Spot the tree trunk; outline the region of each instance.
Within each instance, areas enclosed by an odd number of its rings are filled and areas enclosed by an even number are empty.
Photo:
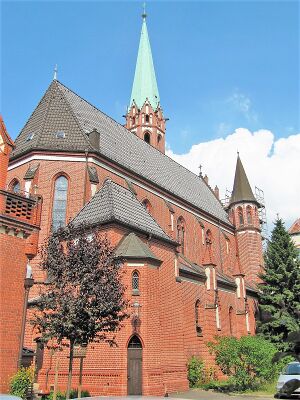
[[[69,400],[70,396],[71,387],[72,381],[72,376],[73,358],[74,346],[74,342],[70,342],[70,346],[69,361],[69,365],[68,380],[66,396],[66,400]]]

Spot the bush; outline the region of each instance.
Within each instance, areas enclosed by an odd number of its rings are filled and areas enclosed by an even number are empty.
[[[65,400],[66,398],[66,394],[67,393],[58,391],[57,394],[56,399],[59,400]],[[70,394],[70,399],[74,399],[78,397],[78,389],[71,389]],[[88,390],[82,389],[81,393],[81,397],[90,397],[90,394]],[[51,391],[49,395],[48,395],[46,399],[49,400],[53,400],[53,391]]]
[[[20,397],[25,400],[32,387],[34,376],[34,372],[33,368],[25,368],[21,367],[17,372],[10,380],[10,385],[9,383],[10,390],[10,394]]]
[[[72,389],[70,392],[70,399],[73,399],[78,397],[78,389]],[[81,393],[81,397],[90,397],[90,394],[88,390],[86,390],[82,389]]]
[[[66,394],[63,392],[57,391],[56,398],[58,400],[65,400],[66,398]],[[51,391],[49,395],[46,398],[46,400],[53,400],[53,393],[55,392]]]
[[[215,359],[222,372],[229,377],[228,385],[231,385],[232,389],[237,391],[254,390],[258,388],[264,383],[272,381],[277,376],[278,370],[278,364],[271,362],[276,350],[274,345],[262,338],[253,336],[244,336],[239,339],[232,337],[221,337],[217,338],[216,342],[207,344],[215,355]]]
[[[205,390],[214,390],[219,392],[223,392],[227,393],[233,391],[234,389],[234,385],[230,378],[229,380],[223,381],[219,381],[213,380],[207,383],[201,385],[201,388]]]
[[[191,387],[197,387],[199,384],[201,382],[204,370],[204,362],[199,358],[195,356],[192,356],[190,360],[189,359],[187,367],[188,369],[188,378],[190,386]]]

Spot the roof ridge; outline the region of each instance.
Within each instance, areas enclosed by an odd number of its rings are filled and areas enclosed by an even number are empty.
[[[113,118],[98,108],[71,89],[69,88],[61,82],[57,81],[58,83],[71,92],[79,98],[88,104],[93,108],[101,113],[107,117],[112,123],[116,124],[121,127],[129,133],[135,138],[141,142],[145,143],[145,141],[141,138],[135,135],[124,126]],[[187,171],[191,174],[193,175],[201,181],[200,177],[195,173],[173,159],[166,154],[163,153],[154,147],[148,144],[147,144],[151,149],[159,154],[164,157],[168,159],[183,169]]]
[[[108,185],[107,186],[109,201],[111,205],[110,213],[110,217],[113,219],[115,217],[114,212],[114,200],[112,190],[112,182],[114,182],[110,179],[107,179],[104,184],[103,186],[104,188],[104,185]]]
[[[89,146],[91,146],[89,139],[83,130],[80,124],[76,115],[73,110],[73,109],[65,95],[63,91],[60,89],[59,84],[61,84],[59,81],[55,80],[56,85],[59,91],[63,96],[63,97],[67,104],[68,108],[68,109],[71,113],[74,118],[79,129],[82,134],[82,135]],[[63,86],[65,87],[64,84]]]

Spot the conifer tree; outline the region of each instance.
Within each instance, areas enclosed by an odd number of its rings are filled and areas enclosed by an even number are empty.
[[[275,226],[265,254],[265,267],[264,272],[261,276],[263,283],[260,288],[259,299],[260,307],[262,314],[271,316],[265,321],[258,322],[258,333],[275,344],[280,351],[288,350],[289,344],[286,340],[289,333],[300,330],[300,261],[298,257],[297,250],[290,236],[285,228],[282,220],[278,218],[275,222]]]

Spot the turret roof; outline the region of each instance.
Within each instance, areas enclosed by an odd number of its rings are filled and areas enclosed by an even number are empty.
[[[130,102],[130,107],[134,101],[138,108],[142,108],[147,98],[150,103],[153,109],[157,109],[160,100],[159,95],[156,78],[153,61],[150,43],[148,33],[146,21],[146,16],[147,15],[143,14],[143,20],[141,33],[136,66],[132,91]]]
[[[72,221],[73,224],[85,223],[88,225],[99,225],[111,222],[117,222],[137,230],[153,236],[173,243],[174,242],[163,230],[148,212],[144,206],[140,203],[134,194],[129,190],[117,184],[109,179],[107,179],[100,190],[92,198],[81,210]]]
[[[233,190],[231,195],[230,204],[246,201],[254,202],[258,202],[257,201],[254,196],[251,188],[246,174],[240,158],[238,154],[235,174]]]
[[[154,254],[151,250],[135,233],[131,232],[130,234],[121,239],[116,249],[115,248],[115,253],[117,257],[122,257],[128,259],[148,259],[161,262]]]

